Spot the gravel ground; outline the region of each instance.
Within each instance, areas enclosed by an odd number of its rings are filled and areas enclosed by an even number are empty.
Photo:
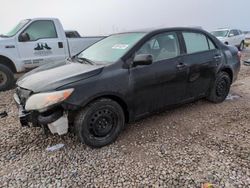
[[[0,93],[0,111],[7,109],[9,116],[4,119],[0,119],[0,187],[190,187],[200,187],[204,183],[209,182],[218,187],[250,187],[250,67],[242,66],[238,81],[232,87],[230,94],[240,96],[220,104],[211,104],[204,99],[172,110],[157,114],[127,126],[125,130],[114,144],[98,149],[92,149],[83,144],[78,143],[74,135],[70,134],[61,137],[52,135],[46,138],[39,128],[20,128],[17,117],[17,111],[12,98],[13,91],[9,91]],[[45,149],[59,143],[65,144],[63,148],[50,152]],[[249,54],[244,53],[243,58],[247,58]]]

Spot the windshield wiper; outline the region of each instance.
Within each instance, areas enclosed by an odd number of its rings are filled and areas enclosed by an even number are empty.
[[[1,34],[0,37],[2,37],[7,38],[8,36]]]
[[[83,61],[88,63],[92,65],[96,64],[95,63],[95,62],[89,59],[81,57],[77,57],[77,60],[82,63]],[[82,61],[79,61],[80,60]]]

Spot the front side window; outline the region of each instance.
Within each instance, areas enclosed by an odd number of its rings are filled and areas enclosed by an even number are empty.
[[[153,56],[153,62],[159,61],[161,60],[168,59],[176,57],[180,55],[180,50],[179,45],[178,38],[176,34],[172,32],[167,32],[169,33],[165,33],[159,34],[153,37],[145,43],[142,46],[136,53],[136,55],[141,54],[149,54]]]
[[[231,37],[239,35],[238,31],[236,30],[231,30],[229,34],[230,38]]]
[[[213,42],[208,38],[209,48],[211,50],[216,49],[216,48]]]
[[[183,32],[183,35],[186,46],[187,53],[189,54],[199,52],[205,51],[209,50],[209,46],[208,44],[207,37],[205,35],[198,33],[187,32]]]
[[[53,21],[46,20],[43,20],[39,21],[35,21],[28,26],[25,30],[24,33],[27,33],[29,35],[30,39],[30,41],[35,41],[39,39],[50,38],[57,38],[57,34]]]
[[[238,30],[233,30],[234,36],[240,35],[239,34]]]

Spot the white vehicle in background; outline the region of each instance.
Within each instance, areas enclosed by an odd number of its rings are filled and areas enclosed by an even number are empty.
[[[245,35],[241,30],[235,29],[220,29],[210,32],[222,42],[227,45],[232,45],[238,47],[238,48],[240,51],[244,49],[245,39]]]
[[[74,56],[82,51],[94,43],[102,39],[104,37],[99,37],[67,38],[64,30],[59,20],[55,18],[38,18],[34,19],[27,19],[22,21],[15,27],[11,31],[6,34],[0,35],[0,91],[8,89],[14,85],[14,73],[24,72],[39,66],[47,63],[51,63],[61,61]]]
[[[250,46],[250,31],[245,31],[247,32],[244,32],[246,38],[245,42],[245,46],[248,47]]]

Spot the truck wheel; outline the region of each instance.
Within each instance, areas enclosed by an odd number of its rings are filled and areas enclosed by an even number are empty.
[[[91,147],[98,148],[110,144],[115,141],[124,126],[125,120],[123,109],[121,107],[118,103],[110,99],[103,98],[93,102],[86,107],[78,113],[75,119],[75,125],[76,133],[81,142],[86,144]]]
[[[7,66],[3,65],[0,64],[0,91],[4,91],[11,88],[14,84],[14,75],[13,73]]]
[[[239,51],[242,51],[244,48],[244,44],[245,46],[244,41],[242,41],[239,46]]]
[[[219,103],[223,102],[226,98],[230,90],[231,84],[231,80],[229,74],[225,72],[220,72],[216,77],[215,81],[213,85],[207,98],[210,101],[215,103]]]

